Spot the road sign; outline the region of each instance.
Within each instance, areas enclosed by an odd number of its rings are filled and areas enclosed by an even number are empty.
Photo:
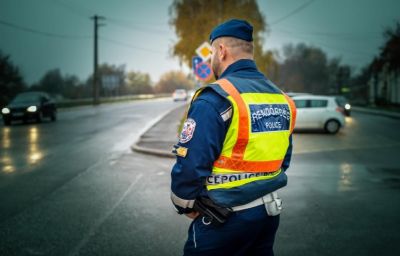
[[[350,88],[346,87],[342,87],[341,90],[342,93],[346,93],[350,92]]]
[[[103,88],[109,89],[112,90],[117,88],[120,84],[120,77],[117,75],[103,75],[101,78],[101,80]]]
[[[207,81],[210,80],[213,74],[210,64],[206,62],[201,62],[196,66],[195,73],[198,78],[203,81]]]
[[[203,61],[201,57],[197,56],[193,56],[192,59],[192,66],[193,72],[196,72],[196,69],[197,65]]]
[[[200,56],[204,62],[208,61],[211,57],[211,46],[208,42],[204,42],[197,48],[195,52],[196,52],[198,56]]]

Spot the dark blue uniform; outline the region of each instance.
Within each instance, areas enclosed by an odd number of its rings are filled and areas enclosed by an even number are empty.
[[[231,121],[230,116],[226,114],[231,110],[230,102],[211,89],[207,88],[192,103],[187,118],[194,120],[195,126],[190,138],[180,142],[175,146],[186,148],[186,156],[178,156],[171,173],[172,179],[171,188],[173,195],[189,204],[199,196],[208,196],[204,185],[206,178],[210,175],[214,162],[220,155],[225,137]],[[235,212],[222,227],[214,227],[203,223],[201,218],[194,219],[189,230],[189,238],[185,246],[185,254],[194,255],[223,255],[227,254],[240,255],[257,255],[257,251],[263,255],[272,255],[272,248],[274,236],[279,223],[279,216],[272,217],[267,215],[264,204],[253,208]],[[258,71],[253,60],[239,60],[228,67],[220,78],[238,77],[252,79],[266,79],[263,74]],[[289,166],[292,150],[291,136],[290,143],[281,169],[285,171]],[[180,205],[175,204],[179,213],[187,213],[191,211],[190,207],[185,208]],[[269,81],[271,88],[275,86]]]

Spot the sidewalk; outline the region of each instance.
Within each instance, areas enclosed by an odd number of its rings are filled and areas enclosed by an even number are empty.
[[[352,106],[352,109],[353,111],[363,113],[376,115],[383,116],[400,119],[400,113],[386,110],[374,109],[369,108]]]
[[[166,157],[175,158],[175,155],[171,153],[173,145],[178,142],[178,127],[183,116],[187,108],[187,105],[185,105],[175,109],[169,113],[153,126],[142,135],[140,137],[138,141],[131,146],[131,150],[142,153]]]

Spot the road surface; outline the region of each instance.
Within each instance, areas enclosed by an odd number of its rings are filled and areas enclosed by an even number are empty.
[[[169,198],[170,170],[174,160],[130,152],[129,147],[142,132],[166,112],[180,105],[167,99],[79,108],[61,112],[56,123],[46,122],[39,124],[20,124],[0,128],[0,255],[180,255],[186,236],[189,220],[173,211]],[[290,184],[280,192],[285,206],[275,245],[276,255],[398,255],[400,250],[396,243],[400,240],[398,229],[400,222],[400,164],[398,160],[400,149],[400,120],[354,113],[353,117],[347,119],[347,127],[334,136],[321,133],[304,132],[294,134],[295,153],[288,175]]]

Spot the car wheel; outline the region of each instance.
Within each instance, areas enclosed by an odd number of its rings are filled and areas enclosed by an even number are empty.
[[[43,118],[43,113],[40,111],[39,111],[36,116],[36,121],[37,123],[41,123]]]
[[[11,125],[11,120],[9,119],[3,119],[3,122],[5,126],[7,126]]]
[[[336,120],[328,120],[325,125],[325,130],[326,132],[331,134],[335,134],[339,131],[340,127],[340,123]]]

